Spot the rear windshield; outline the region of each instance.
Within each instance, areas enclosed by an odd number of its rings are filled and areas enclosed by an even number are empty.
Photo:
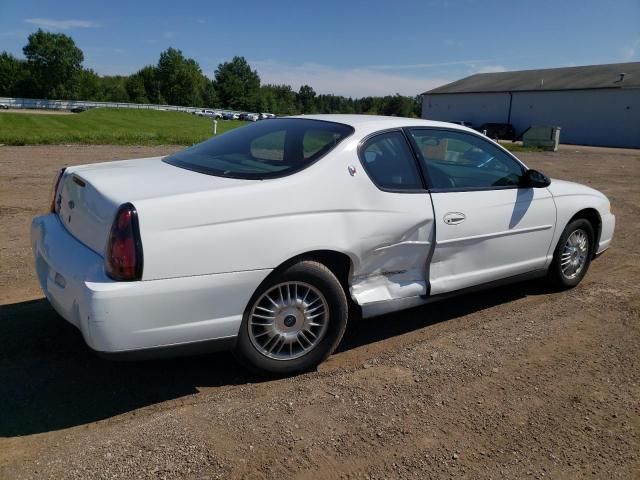
[[[271,178],[289,175],[310,165],[330,151],[342,140],[353,133],[353,128],[346,125],[324,121],[294,118],[264,120],[229,131],[167,157],[163,161],[172,165],[207,174],[234,178],[257,179]]]

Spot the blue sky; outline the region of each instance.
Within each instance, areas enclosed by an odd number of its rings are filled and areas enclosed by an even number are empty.
[[[295,1],[144,1],[0,0],[0,49],[21,56],[28,34],[39,28],[71,35],[85,54],[85,65],[102,74],[130,74],[146,64],[155,64],[161,51],[172,45],[198,61],[206,75],[212,76],[218,64],[237,55],[245,56],[258,71],[264,83],[310,84],[317,92],[357,96],[400,93],[415,94],[474,73],[496,71],[635,61],[640,61],[640,0],[580,1],[573,0],[501,1],[488,0],[358,1],[341,0]]]

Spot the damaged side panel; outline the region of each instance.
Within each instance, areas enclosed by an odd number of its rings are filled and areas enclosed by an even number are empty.
[[[434,234],[433,214],[428,193],[423,195],[403,195],[409,204],[402,215],[391,215],[380,224],[384,231],[373,232],[360,253],[360,264],[358,270],[353,273],[351,280],[351,294],[355,301],[361,305],[418,296],[427,294],[426,274],[428,259],[431,254]]]

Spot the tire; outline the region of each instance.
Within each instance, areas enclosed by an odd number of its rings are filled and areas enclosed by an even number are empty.
[[[301,261],[270,277],[261,285],[251,299],[245,311],[234,353],[240,362],[254,372],[279,376],[291,375],[311,370],[333,353],[343,336],[348,322],[349,306],[345,292],[336,276],[323,264],[313,261]]]
[[[590,265],[594,248],[594,243],[595,237],[593,228],[590,222],[585,219],[577,219],[570,222],[563,232],[556,247],[553,260],[548,273],[548,278],[555,287],[561,290],[569,289],[578,285],[584,277]],[[583,245],[582,237],[586,240],[586,245]],[[580,265],[578,269],[574,269],[575,265]]]

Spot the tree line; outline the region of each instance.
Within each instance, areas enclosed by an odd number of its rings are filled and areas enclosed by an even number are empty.
[[[308,113],[364,113],[403,116],[419,116],[421,107],[420,97],[394,96],[353,98],[328,94],[317,94],[310,85],[302,85],[297,92],[289,85],[262,84],[258,72],[251,67],[244,57],[236,56],[230,61],[219,64],[212,79],[206,76],[196,60],[187,57],[178,49],[170,48],[162,52],[156,65],[147,65],[132,75],[100,76],[95,71],[83,67],[84,54],[69,35],[38,30],[28,37],[27,43],[23,49],[24,59],[20,59],[5,51],[0,54],[0,96],[32,98],[165,104],[287,114]]]

